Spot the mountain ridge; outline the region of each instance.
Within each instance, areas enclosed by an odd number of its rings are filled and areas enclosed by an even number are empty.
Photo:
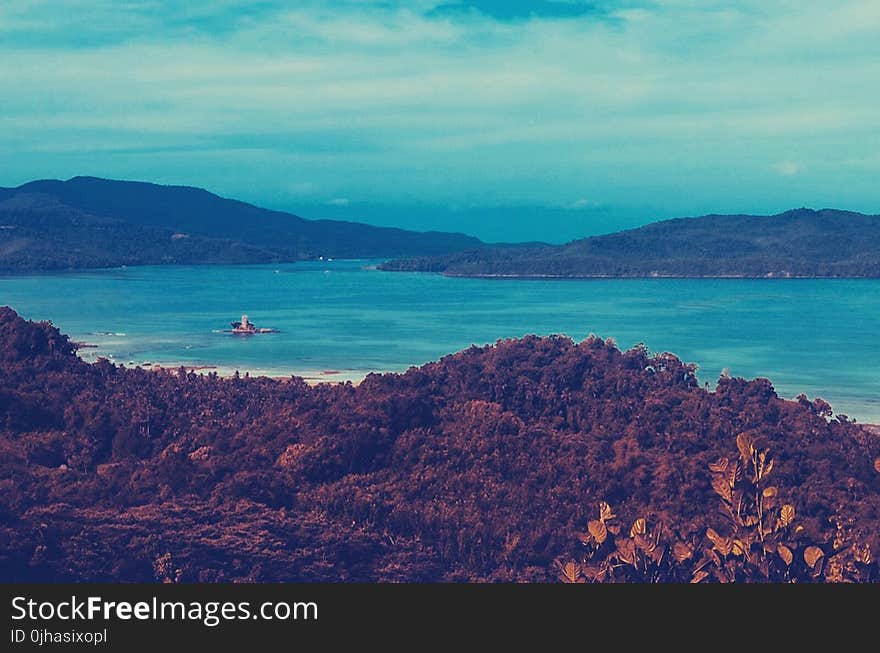
[[[294,214],[266,209],[190,186],[167,186],[146,182],[113,180],[81,176],[65,180],[34,180],[13,188],[0,188],[0,265],[0,269],[11,270],[79,268],[145,264],[214,263],[263,263],[314,259],[321,256],[335,258],[389,258],[397,256],[437,254],[484,246],[480,240],[464,234],[414,231],[334,220],[309,220]]]
[[[450,276],[544,278],[639,277],[880,277],[880,216],[841,210],[800,208],[769,216],[738,214],[717,214],[660,221],[629,230],[575,240],[565,244],[525,248],[491,247],[446,255],[390,261],[380,266],[383,270],[437,272]]]
[[[432,272],[452,276],[500,278],[713,277],[880,277],[880,216],[837,209],[796,208],[775,215],[717,214],[669,219],[618,232],[577,239],[561,245],[541,243],[488,244],[465,234],[432,231],[420,232],[335,220],[309,220],[288,212],[266,209],[196,187],[78,176],[67,180],[46,179],[31,181],[14,188],[0,188],[0,271],[8,272],[107,267],[148,264],[219,264],[274,263],[327,258],[386,258],[381,270]]]

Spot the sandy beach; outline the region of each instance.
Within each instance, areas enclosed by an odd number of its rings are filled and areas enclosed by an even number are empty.
[[[289,370],[272,367],[256,367],[225,365],[218,365],[202,362],[194,363],[190,361],[120,361],[111,355],[107,356],[97,352],[99,345],[86,343],[77,343],[78,355],[81,359],[90,364],[104,358],[115,364],[129,368],[139,367],[146,370],[157,372],[176,372],[182,367],[187,373],[208,374],[214,373],[223,378],[232,378],[237,372],[240,376],[261,377],[283,380],[298,376],[312,385],[323,383],[341,383],[350,382],[357,385],[370,373],[382,373],[390,370],[323,369],[297,369]]]
[[[362,381],[371,371],[359,370],[294,370],[287,372],[278,369],[268,368],[245,368],[230,366],[204,364],[178,363],[158,363],[142,364],[138,366],[144,369],[156,372],[175,372],[182,367],[189,373],[206,374],[214,373],[223,378],[232,378],[237,372],[240,376],[261,377],[283,380],[293,377],[301,377],[312,386],[321,383],[341,383],[350,382],[356,385]]]

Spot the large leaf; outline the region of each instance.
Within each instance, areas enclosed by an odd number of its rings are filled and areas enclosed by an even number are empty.
[[[754,445],[754,440],[752,436],[742,431],[737,437],[736,440],[737,447],[744,462],[748,462],[751,458],[755,450]]]
[[[565,583],[582,583],[586,580],[582,577],[580,565],[575,562],[571,561],[564,564],[559,563],[558,566],[560,570],[559,579]]]
[[[804,552],[804,559],[805,561],[811,569],[815,568],[817,562],[825,555],[822,549],[816,546],[808,546]]]
[[[793,522],[796,513],[793,505],[789,504],[786,504],[781,507],[778,523],[778,528],[784,528],[788,526]]]
[[[606,539],[608,533],[604,522],[597,520],[593,520],[588,523],[588,530],[590,534],[600,546]]]
[[[785,545],[781,543],[777,545],[777,552],[782,559],[786,566],[790,566],[793,560],[793,554],[791,550]]]
[[[773,508],[776,504],[778,493],[777,489],[774,485],[764,489],[762,493],[762,500],[763,508],[765,511]]]
[[[637,535],[646,535],[646,520],[643,518],[638,518],[633,524],[631,528],[630,535],[631,537],[635,537]]]

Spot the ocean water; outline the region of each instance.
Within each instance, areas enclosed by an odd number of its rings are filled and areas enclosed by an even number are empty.
[[[480,280],[411,273],[387,273],[375,270],[371,261],[336,261],[290,265],[146,267],[0,278],[0,305],[10,305],[26,318],[51,321],[74,339],[98,346],[80,351],[84,358],[111,357],[116,363],[212,366],[225,373],[237,369],[255,374],[284,375],[293,373],[320,380],[360,379],[370,371],[401,371],[470,346],[531,333],[564,333],[579,341],[590,334],[613,338],[624,348],[642,342],[653,352],[669,351],[699,366],[699,378],[713,386],[723,368],[736,376],[770,378],[781,396],[793,397],[800,393],[826,398],[836,410],[864,422],[880,422],[880,280],[607,279],[603,280]],[[280,333],[242,337],[221,332],[244,313],[258,326],[279,328]]]

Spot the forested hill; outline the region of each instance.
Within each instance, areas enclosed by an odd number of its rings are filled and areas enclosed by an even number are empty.
[[[623,353],[607,340],[528,337],[467,350],[402,374],[371,375],[361,383],[309,386],[301,379],[234,378],[120,368],[104,360],[90,365],[77,358],[69,340],[49,324],[26,322],[10,309],[0,307],[0,581],[228,581],[543,581],[555,579],[562,563],[565,578],[632,581],[747,580],[799,581],[876,579],[880,569],[880,440],[818,400],[783,401],[768,381],[722,377],[713,392],[699,385],[692,367],[669,354],[653,355],[639,347]]]
[[[434,232],[423,233],[343,221],[309,220],[287,213],[264,209],[235,200],[226,199],[199,188],[110,180],[88,177],[78,177],[65,181],[52,180],[34,181],[15,188],[0,188],[0,270],[54,269],[141,264],[246,263],[293,261],[323,256],[338,258],[378,258],[440,254],[483,246],[478,239],[461,234]]]
[[[771,216],[735,215],[715,215],[667,220],[631,230],[574,241],[565,245],[516,248],[497,247],[438,256],[392,261],[381,266],[384,270],[438,272],[452,276],[507,277],[620,277],[669,276],[692,277],[712,276],[775,277],[880,277],[880,216],[831,209],[815,210],[802,208]]]

